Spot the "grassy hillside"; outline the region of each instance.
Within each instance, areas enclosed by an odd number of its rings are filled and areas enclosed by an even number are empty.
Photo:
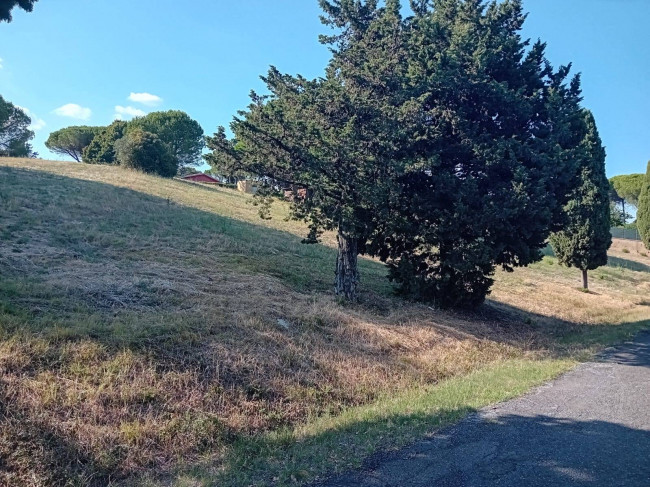
[[[273,220],[260,220],[248,196],[226,189],[206,188],[111,167],[34,160],[0,159],[0,485],[242,485],[291,484],[355,465],[373,449],[395,446],[422,432],[458,418],[474,408],[513,396],[564,371],[602,346],[624,338],[649,324],[650,258],[635,243],[616,242],[610,266],[591,272],[592,293],[579,292],[580,272],[558,266],[553,257],[510,274],[499,273],[491,301],[475,313],[442,312],[393,298],[383,265],[368,259],[361,262],[363,298],[359,305],[340,304],[330,292],[335,254],[329,234],[319,246],[300,244],[306,227],[284,219],[287,209],[281,202],[273,207]]]

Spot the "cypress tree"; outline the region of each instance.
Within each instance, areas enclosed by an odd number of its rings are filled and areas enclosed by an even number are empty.
[[[647,249],[650,249],[650,162],[648,162],[647,170],[644,182],[642,186],[639,198],[637,216],[637,227],[640,235]]]
[[[403,101],[408,98],[403,86],[405,76],[404,25],[398,0],[387,0],[381,8],[376,1],[321,0],[323,23],[334,28],[337,35],[321,36],[321,42],[329,46],[333,55],[323,78],[311,80],[282,73],[272,67],[264,78],[270,95],[262,96],[252,93],[252,103],[230,124],[235,138],[229,141],[222,126],[206,143],[213,152],[205,158],[217,172],[231,173],[241,171],[259,176],[273,187],[294,190],[292,216],[307,222],[310,228],[305,243],[315,243],[324,229],[337,231],[338,253],[335,269],[335,292],[347,300],[356,301],[360,277],[357,265],[357,255],[369,252],[373,239],[378,238],[378,222],[386,218],[391,185],[402,171],[404,157],[398,153],[407,137],[399,118],[408,118]]]
[[[584,137],[581,144],[582,156],[579,161],[578,183],[572,193],[569,201],[564,207],[566,218],[564,228],[560,231],[551,235],[550,242],[560,263],[569,267],[576,267],[582,271],[583,289],[588,289],[588,271],[607,264],[607,251],[611,245],[609,192],[610,186],[605,170],[605,154],[592,112],[584,111]]]
[[[409,82],[418,110],[413,129],[411,154],[414,160],[401,180],[401,192],[393,198],[396,217],[387,220],[386,241],[379,254],[390,265],[390,277],[399,284],[399,292],[412,299],[429,301],[440,307],[466,307],[481,304],[493,283],[492,276],[498,265],[508,271],[538,260],[550,233],[562,218],[562,208],[576,177],[575,156],[581,137],[576,127],[582,126],[580,77],[570,77],[570,65],[553,69],[545,58],[545,45],[539,41],[531,46],[520,34],[526,16],[520,1],[488,2],[477,0],[435,0],[421,3],[416,15],[410,22],[412,29],[409,39]]]
[[[540,250],[559,221],[576,176],[576,153],[582,136],[575,128],[582,126],[580,77],[569,78],[570,66],[553,69],[545,58],[545,44],[538,42],[531,46],[519,35],[526,16],[520,1],[440,0],[410,2],[413,15],[402,20],[400,1],[352,0],[321,0],[325,23],[336,29],[336,35],[321,37],[334,53],[324,78],[314,80],[283,74],[273,67],[265,78],[269,96],[252,95],[252,104],[230,124],[235,137],[229,141],[222,127],[206,141],[212,153],[206,158],[217,172],[242,171],[257,175],[272,186],[302,189],[304,197],[293,197],[293,215],[310,223],[309,242],[315,241],[323,230],[337,230],[339,242],[336,276],[336,292],[354,300],[359,277],[356,265],[356,253],[376,255],[390,266],[390,277],[397,282],[403,295],[443,306],[480,305],[492,285],[492,275],[498,265],[510,270],[541,258]]]

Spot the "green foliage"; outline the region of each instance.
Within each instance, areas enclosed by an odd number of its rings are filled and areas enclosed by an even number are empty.
[[[29,142],[35,135],[29,128],[31,121],[30,117],[25,114],[24,111],[17,107],[0,96],[0,155],[14,157],[27,157],[31,155],[31,146]]]
[[[110,125],[97,133],[88,146],[84,148],[82,154],[83,158],[83,162],[98,164],[112,164],[116,163],[116,158],[114,145],[116,141],[122,138],[126,132],[127,122],[116,120]]]
[[[2,21],[11,22],[12,18],[11,12],[13,8],[17,6],[28,12],[32,12],[33,7],[37,0],[0,0],[0,22]]]
[[[410,298],[432,302],[441,307],[458,307],[479,305],[488,293],[496,265],[508,270],[537,261],[548,235],[561,219],[561,211],[575,177],[575,154],[580,138],[580,82],[578,76],[569,81],[569,66],[553,70],[545,59],[545,45],[539,42],[529,47],[519,35],[526,16],[519,1],[484,4],[478,1],[436,1],[433,11],[423,2],[416,17],[411,20],[412,32],[409,45],[409,71],[413,102],[419,104],[413,127],[411,157],[415,158],[408,171],[399,181],[399,194],[392,199],[393,214],[386,224],[385,239],[378,253],[390,266],[391,278],[400,285],[400,292]]]
[[[609,180],[612,187],[619,199],[623,199],[627,203],[634,206],[638,205],[639,198],[645,177],[645,174],[634,174],[614,176]]]
[[[82,162],[82,155],[84,150],[93,140],[97,134],[104,130],[104,127],[81,126],[70,126],[51,133],[45,145],[48,149],[54,153],[62,155],[68,155],[78,162]]]
[[[269,96],[252,95],[252,103],[231,125],[235,138],[230,141],[222,127],[208,140],[213,168],[243,169],[294,193],[293,217],[306,220],[312,229],[306,241],[315,241],[322,230],[339,228],[339,261],[350,258],[343,251],[373,254],[388,263],[402,294],[442,306],[466,306],[482,302],[491,285],[493,272],[499,264],[508,270],[537,260],[550,231],[558,225],[576,174],[576,154],[581,139],[580,78],[570,79],[567,65],[553,71],[544,56],[545,45],[539,42],[529,48],[519,35],[525,18],[520,1],[484,4],[479,1],[448,0],[444,2],[411,2],[415,15],[402,20],[400,2],[349,2],[321,0],[325,23],[335,28],[337,35],[321,37],[334,53],[323,79],[312,80],[283,74],[273,67],[265,78]]]
[[[127,135],[119,140],[115,144],[115,149],[117,160],[122,166],[140,170],[147,173],[157,174],[164,177],[173,177],[177,172],[178,168],[176,159],[171,153],[168,147],[157,135],[138,129],[128,131]]]
[[[650,249],[650,163],[649,161],[643,185],[640,193],[637,214],[637,225],[639,233],[647,249]]]
[[[610,190],[610,227],[622,227],[627,226],[626,220],[629,216],[626,211],[624,214],[622,207],[616,201],[612,199],[612,194]]]
[[[585,111],[585,135],[581,145],[583,153],[579,160],[579,181],[572,193],[569,201],[565,207],[566,222],[562,230],[551,235],[550,242],[560,263],[569,267],[575,267],[585,272],[607,264],[607,251],[611,244],[609,186],[605,171],[605,160],[606,156],[592,113]]]
[[[186,166],[184,167],[179,168],[178,172],[178,176],[185,176],[194,174],[198,174],[200,171],[193,167]]]
[[[622,226],[626,224],[629,219],[633,217],[626,209],[626,205],[637,206],[645,174],[631,174],[629,175],[621,175],[613,177],[609,180],[610,186],[610,192],[612,220],[612,226]]]
[[[193,120],[184,112],[176,110],[153,112],[143,117],[137,118],[129,122],[127,131],[140,129],[157,135],[160,140],[168,146],[171,153],[177,160],[177,166],[195,165],[200,164],[200,156],[205,143],[203,130],[197,121]]]
[[[385,8],[359,7],[359,12],[346,12],[345,16],[365,12],[369,15],[361,24],[344,17],[329,19],[345,26],[342,36],[323,40],[332,46],[334,54],[323,79],[309,80],[302,77],[283,74],[273,67],[264,79],[270,94],[262,97],[252,92],[252,104],[231,124],[236,139],[228,140],[224,127],[206,141],[213,153],[206,158],[215,171],[230,175],[239,171],[254,174],[271,183],[270,192],[276,190],[273,186],[294,191],[292,217],[307,221],[311,229],[305,242],[316,242],[322,230],[338,229],[339,252],[336,275],[336,291],[351,300],[355,299],[358,276],[356,265],[357,253],[365,253],[368,242],[373,238],[381,211],[388,211],[388,190],[405,161],[396,152],[410,134],[402,130],[396,113],[404,96],[401,86],[405,76],[404,26],[396,2],[388,2]]]

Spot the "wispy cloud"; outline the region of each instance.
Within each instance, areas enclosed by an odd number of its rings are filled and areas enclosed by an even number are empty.
[[[147,115],[143,110],[130,106],[123,107],[119,105],[115,107],[115,113],[114,118],[118,120],[125,120],[130,119],[134,117],[139,117]]]
[[[69,103],[58,108],[54,110],[54,113],[61,116],[83,120],[87,120],[91,118],[92,113],[91,109],[83,107],[77,104]]]
[[[144,92],[145,93],[136,93],[132,92],[127,99],[133,102],[142,104],[148,106],[157,106],[161,104],[163,100],[159,96]]]
[[[20,108],[27,116],[29,116],[31,120],[31,125],[28,127],[33,131],[37,131],[41,130],[46,126],[46,122],[28,109],[24,107],[18,106],[16,107]]]
[[[4,68],[3,67],[3,60],[4,59],[0,58],[0,69]]]

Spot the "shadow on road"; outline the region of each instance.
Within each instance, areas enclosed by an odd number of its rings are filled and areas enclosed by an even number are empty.
[[[367,461],[364,471],[349,474],[318,485],[331,487],[366,486],[423,486],[452,487],[471,486],[475,487],[500,486],[608,486],[647,487],[650,483],[650,432],[603,421],[582,421],[544,416],[526,416],[509,415],[493,419],[466,421],[442,433],[395,454],[376,455]]]
[[[639,335],[638,340],[633,343],[629,343],[609,350],[602,354],[602,361],[607,362],[630,366],[650,367],[650,337],[650,332],[644,332]]]

